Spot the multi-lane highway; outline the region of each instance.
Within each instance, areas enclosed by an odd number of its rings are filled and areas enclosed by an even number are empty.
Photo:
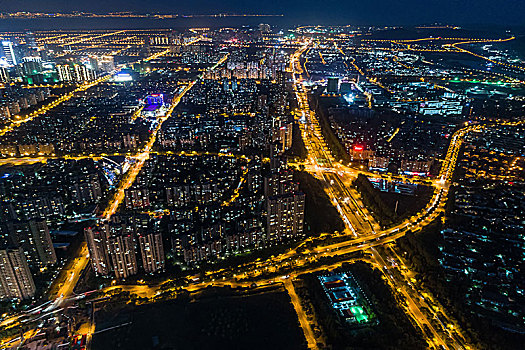
[[[393,292],[398,294],[404,302],[401,306],[424,335],[430,348],[440,348],[465,349],[470,348],[455,321],[448,316],[429,291],[422,289],[403,260],[389,245],[409,231],[418,231],[440,216],[443,211],[448,193],[448,188],[460,151],[462,140],[469,132],[480,130],[491,125],[471,125],[459,130],[453,135],[438,178],[433,182],[434,193],[428,205],[419,213],[393,227],[382,229],[363,205],[355,191],[349,185],[350,179],[358,174],[359,170],[349,168],[335,160],[325,142],[315,113],[309,108],[307,92],[303,83],[301,57],[310,47],[312,41],[303,41],[296,52],[292,53],[289,70],[293,78],[293,90],[298,102],[297,116],[308,153],[308,163],[305,168],[324,182],[327,193],[345,222],[346,230],[338,236],[328,235],[320,237],[315,247],[306,248],[313,242],[311,238],[299,243],[297,248],[262,261],[255,261],[231,268],[208,272],[208,276],[213,282],[204,282],[187,287],[188,290],[197,290],[211,285],[250,286],[254,281],[259,285],[283,282],[291,297],[310,349],[316,347],[315,337],[293,288],[292,279],[299,274],[333,268],[332,264],[309,269],[310,263],[325,257],[337,257],[356,252],[363,252],[371,257],[362,259],[382,271]],[[162,124],[170,116],[184,94],[194,85],[192,81],[173,102],[167,113],[159,118],[157,126],[144,148],[134,156],[135,162],[125,178],[120,183],[116,194],[105,210],[103,217],[108,218],[115,213],[124,196],[125,189],[130,187],[151,153],[151,149]],[[46,309],[59,308],[66,300],[70,300],[75,285],[88,260],[85,245],[81,253],[67,269],[65,282],[57,287],[58,291]],[[159,286],[138,285],[134,286],[116,286],[109,288],[119,288],[149,298],[154,298],[159,291]],[[267,274],[278,275],[281,270],[291,271],[289,279],[268,279]],[[322,238],[336,238],[334,243],[324,244]],[[226,55],[212,69],[217,67],[227,59]],[[12,323],[16,323],[19,316],[8,319]]]
[[[420,296],[414,284],[408,284],[396,274],[388,271],[390,265],[399,266],[394,257],[384,252],[380,253],[373,247],[383,245],[393,241],[404,234],[409,229],[416,229],[421,227],[439,212],[438,208],[443,205],[446,197],[446,188],[442,187],[436,190],[430,205],[417,217],[387,231],[375,231],[379,226],[370,214],[359,204],[355,194],[350,191],[338,175],[336,163],[330,155],[322,136],[317,119],[307,106],[307,98],[302,86],[301,71],[297,70],[292,72],[294,84],[300,86],[294,87],[300,110],[300,115],[305,116],[303,120],[302,134],[309,153],[309,160],[314,163],[317,177],[323,179],[326,185],[328,194],[343,218],[346,225],[357,238],[366,237],[362,242],[356,245],[355,239],[333,244],[329,246],[315,248],[313,252],[335,255],[343,254],[365,249],[370,250],[372,257],[385,274],[392,288],[403,296],[406,303],[405,311],[419,327],[423,333],[429,346],[459,349],[468,347],[463,343],[463,337],[459,339],[441,329],[437,329],[426,314],[422,310],[426,304],[424,296],[421,300],[413,298],[414,293]],[[456,146],[456,141],[461,139],[462,135],[454,137],[447,157],[448,161],[444,165],[444,177],[441,178],[444,186],[448,174],[452,172],[459,150],[460,142]],[[306,50],[303,46],[291,59],[299,62],[301,53]],[[387,265],[386,261],[395,262]],[[291,67],[301,66],[295,64]]]
[[[506,122],[470,125],[460,129],[453,135],[438,177],[432,183],[435,192],[428,204],[421,212],[391,228],[379,231],[379,226],[362,205],[356,195],[341,178],[342,173],[350,174],[359,172],[334,161],[322,137],[317,119],[307,105],[308,101],[302,83],[302,69],[295,69],[293,73],[294,89],[299,105],[299,115],[303,116],[301,130],[309,155],[305,168],[325,182],[327,193],[338,210],[353,237],[328,245],[320,245],[308,252],[309,256],[316,255],[335,256],[360,251],[370,252],[376,266],[380,267],[393,291],[401,294],[406,305],[402,305],[406,312],[421,330],[430,347],[439,348],[466,349],[470,348],[456,322],[448,316],[429,291],[423,290],[419,284],[410,277],[413,273],[408,268],[404,262],[389,245],[405,234],[410,230],[416,232],[436,219],[443,212],[448,193],[448,187],[455,168],[463,139],[468,133],[499,125],[515,125],[523,122],[510,123]],[[300,55],[307,49],[303,45],[292,57],[292,61],[300,61]],[[298,63],[291,68],[301,67]]]
[[[184,95],[192,88],[196,81],[191,82],[175,97],[166,113],[158,118],[156,127],[151,133],[149,139],[144,148],[131,158],[134,158],[134,163],[126,175],[120,182],[114,196],[109,202],[103,213],[102,218],[107,220],[115,213],[124,198],[125,190],[132,185],[145,162],[149,157],[157,135],[163,123],[170,117]],[[60,279],[55,280],[54,284],[51,288],[50,303],[38,310],[39,312],[43,310],[47,313],[54,312],[64,305],[64,303],[72,298],[74,288],[87,265],[89,261],[89,254],[86,243],[81,248],[77,257],[73,258],[69,264],[59,273]],[[107,80],[110,76],[106,76],[94,82],[81,86],[76,90],[54,102],[49,108],[53,108],[60,103],[72,97],[75,92],[79,91],[83,91],[101,82]],[[18,325],[21,319],[31,319],[27,312],[7,318],[2,322],[1,326],[9,325],[14,326]],[[39,157],[35,158],[25,158],[21,160],[11,159],[5,162],[13,164],[26,164],[41,161],[46,161],[47,157]],[[222,63],[227,59],[227,55],[218,62]],[[40,113],[31,116],[31,119],[39,115]],[[162,56],[155,53],[154,58]],[[8,130],[3,131],[4,133],[16,126],[14,125]],[[162,52],[164,55],[167,51]]]
[[[309,108],[306,90],[302,78],[303,70],[301,62],[301,55],[310,48],[311,41],[304,41],[291,57],[289,70],[293,78],[293,89],[297,99],[299,108],[296,114],[301,126],[301,130],[308,152],[309,170],[325,183],[328,194],[343,218],[348,229],[338,237],[337,243],[325,245],[321,244],[311,249],[300,249],[313,240],[308,239],[299,244],[297,248],[266,260],[247,263],[237,267],[208,272],[207,276],[215,282],[205,282],[190,286],[187,290],[196,290],[211,285],[249,286],[254,280],[259,285],[278,283],[274,279],[270,280],[264,276],[269,273],[278,274],[281,269],[294,270],[289,279],[285,279],[285,286],[290,294],[309,347],[315,349],[315,338],[294,291],[290,280],[300,273],[315,272],[332,266],[324,266],[313,269],[308,268],[309,262],[318,262],[321,257],[334,257],[361,251],[370,254],[371,259],[364,259],[383,272],[394,293],[398,293],[404,302],[401,306],[424,335],[430,348],[469,349],[468,345],[456,322],[448,316],[429,291],[422,289],[403,260],[389,245],[409,231],[418,231],[440,216],[443,211],[448,193],[448,185],[454,170],[463,137],[469,133],[487,127],[483,125],[472,125],[459,130],[454,134],[442,166],[440,176],[432,182],[435,188],[434,193],[428,204],[421,212],[391,228],[382,230],[360,201],[354,190],[348,187],[347,180],[339,174],[357,174],[356,169],[351,169],[335,161],[323,138],[317,118]],[[155,297],[157,287],[144,286],[126,286],[125,289],[147,297]]]

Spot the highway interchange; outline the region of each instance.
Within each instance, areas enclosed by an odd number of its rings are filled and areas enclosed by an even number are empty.
[[[401,307],[423,334],[430,348],[463,349],[471,348],[457,322],[448,315],[444,309],[428,290],[424,290],[413,278],[414,274],[393,247],[394,242],[409,231],[417,232],[443,214],[452,175],[454,171],[463,139],[468,134],[493,125],[469,125],[459,130],[453,135],[439,175],[433,182],[434,194],[426,207],[418,214],[390,228],[383,230],[363,205],[354,189],[349,185],[360,171],[344,165],[335,160],[325,142],[316,115],[309,107],[301,60],[301,56],[314,44],[309,40],[299,41],[299,48],[291,55],[289,71],[293,81],[293,90],[298,103],[297,117],[309,156],[304,168],[324,183],[326,192],[339,212],[345,224],[345,231],[337,234],[326,234],[320,237],[307,239],[299,243],[296,248],[264,260],[258,260],[235,267],[208,272],[205,279],[184,288],[191,291],[211,286],[251,287],[254,282],[258,286],[282,283],[290,295],[309,348],[316,348],[317,341],[295,291],[292,280],[301,274],[332,269],[344,262],[353,262],[357,258],[344,256],[354,253],[363,252],[361,260],[380,270],[393,292],[399,294],[404,302]],[[58,291],[52,295],[50,302],[21,314],[4,319],[0,326],[14,326],[26,320],[35,320],[62,309],[79,298],[72,292],[89,260],[87,249],[83,244],[78,255],[64,270],[62,274],[66,279],[54,288]],[[146,145],[139,153],[132,157],[136,160],[128,173],[120,183],[116,195],[109,203],[102,216],[107,219],[115,213],[123,199],[125,189],[132,185],[138,173],[149,156],[157,134],[163,122],[168,119],[182,97],[194,85],[192,81],[173,102],[166,115],[160,118],[157,126]],[[118,288],[145,297],[154,298],[162,291],[171,291],[159,285],[118,285],[107,288],[106,293]],[[13,123],[9,129],[34,118],[73,96],[76,91],[81,91],[108,79],[104,77],[88,85],[84,85],[24,119]],[[12,161],[16,164],[21,164],[42,161],[41,157]],[[341,258],[337,263],[332,262],[319,266],[320,259]],[[26,339],[35,334],[35,329],[23,334]],[[155,59],[168,52],[167,50],[155,54]],[[10,343],[1,344],[0,348],[14,346]],[[226,55],[212,69],[226,61]],[[175,294],[181,286],[171,288]],[[331,238],[329,244],[324,243],[325,238]],[[94,332],[94,325],[90,325],[90,333]],[[287,271],[284,276],[281,271]]]

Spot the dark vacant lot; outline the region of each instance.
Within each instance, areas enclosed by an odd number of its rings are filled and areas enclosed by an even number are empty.
[[[117,312],[111,311],[101,313],[97,318],[97,331],[115,326],[123,326],[94,334],[92,350],[119,349],[200,349],[285,349],[289,350],[305,349],[304,337],[288,295],[280,290],[249,296],[232,295],[226,296],[212,295],[201,298],[197,301],[177,300],[137,307],[130,310]]]

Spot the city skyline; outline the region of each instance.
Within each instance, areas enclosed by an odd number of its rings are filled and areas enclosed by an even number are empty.
[[[401,2],[392,2],[384,0],[341,2],[334,1],[326,2],[311,1],[306,3],[302,1],[269,2],[267,3],[239,1],[226,1],[219,4],[208,0],[200,1],[179,1],[175,4],[168,0],[156,0],[147,4],[142,1],[126,1],[116,0],[104,3],[98,3],[78,1],[73,3],[59,0],[44,2],[29,0],[23,3],[7,0],[1,2],[3,12],[29,11],[42,12],[65,12],[82,11],[98,13],[119,12],[156,13],[154,12],[173,14],[217,14],[222,13],[283,15],[289,20],[288,25],[295,23],[300,24],[304,21],[319,24],[330,25],[330,21],[334,24],[408,25],[436,23],[446,23],[478,25],[488,24],[500,26],[524,26],[525,22],[520,15],[525,9],[525,4],[518,0],[507,1],[504,6],[488,0],[462,2],[453,0],[437,1],[425,1],[405,0]]]

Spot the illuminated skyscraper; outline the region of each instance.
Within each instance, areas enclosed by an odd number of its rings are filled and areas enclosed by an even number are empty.
[[[13,65],[13,66],[17,65],[17,60],[14,51],[12,42],[8,41],[1,41],[3,53],[2,57],[5,57],[6,60],[9,65]]]

